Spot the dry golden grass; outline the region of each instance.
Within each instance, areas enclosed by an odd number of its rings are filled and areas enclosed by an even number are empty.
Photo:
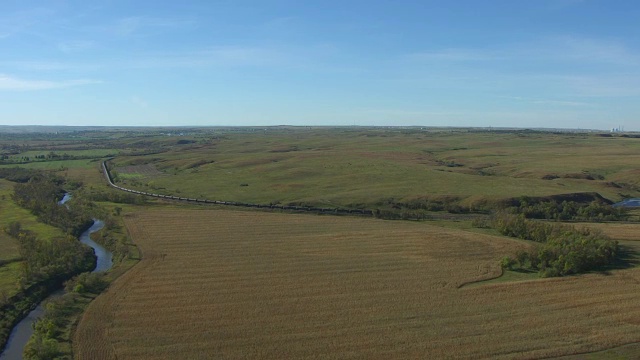
[[[461,284],[498,275],[497,259],[524,245],[508,239],[414,223],[338,217],[216,210],[162,210],[140,212],[126,219],[130,233],[143,252],[143,260],[92,303],[79,324],[74,340],[75,356],[80,359],[207,359],[211,358],[344,359],[540,358],[599,350],[640,340],[640,308],[637,301],[640,290],[640,269],[617,271],[608,276],[595,274],[576,277],[459,288]]]

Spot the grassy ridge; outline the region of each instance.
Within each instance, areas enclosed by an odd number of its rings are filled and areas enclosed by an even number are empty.
[[[240,134],[200,141],[194,144],[174,147],[162,154],[116,158],[114,169],[125,174],[123,180],[130,185],[162,193],[248,202],[291,202],[346,206],[364,204],[370,207],[381,206],[387,199],[404,200],[426,199],[445,195],[456,198],[460,203],[468,205],[509,197],[549,195],[576,192],[597,192],[610,199],[617,200],[624,196],[639,194],[638,173],[633,169],[640,157],[640,140],[627,138],[606,138],[593,135],[581,135],[538,133],[472,133],[462,132],[444,133],[373,130],[354,131],[342,130],[316,129],[278,133]],[[160,173],[138,172],[128,165],[151,165]]]

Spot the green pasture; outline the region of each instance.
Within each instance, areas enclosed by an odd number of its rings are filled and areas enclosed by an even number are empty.
[[[263,203],[276,202],[286,203],[299,202],[328,206],[376,206],[391,198],[397,200],[428,199],[446,196],[459,198],[462,204],[520,196],[542,196],[578,192],[597,192],[613,201],[640,194],[640,168],[640,139],[579,134],[529,133],[399,131],[380,129],[351,130],[347,129],[299,129],[285,131],[227,135],[209,142],[193,144],[185,148],[174,147],[163,153],[144,156],[122,156],[114,159],[114,167],[124,182],[135,188],[180,196]],[[144,176],[134,172],[124,173],[119,170],[125,165],[153,164],[163,175]]]

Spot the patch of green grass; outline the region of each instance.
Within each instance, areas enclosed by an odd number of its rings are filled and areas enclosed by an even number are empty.
[[[467,287],[482,286],[491,284],[500,283],[531,280],[540,279],[540,277],[537,271],[517,271],[505,270],[501,276],[490,280],[475,282],[464,286]]]
[[[135,173],[119,173],[118,176],[121,180],[138,179],[145,177],[141,174]]]
[[[21,263],[17,261],[0,266],[0,294],[4,294],[9,297],[17,293],[18,288],[17,285],[17,281],[21,274],[21,268],[20,270]]]

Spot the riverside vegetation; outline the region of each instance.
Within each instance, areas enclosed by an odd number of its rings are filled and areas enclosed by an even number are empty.
[[[3,291],[12,291],[12,295],[5,298],[1,309],[3,316],[0,325],[0,341],[4,344],[14,324],[52,291],[62,285],[63,282],[80,273],[91,269],[95,264],[95,258],[91,250],[78,242],[75,237],[93,222],[85,214],[59,206],[57,202],[62,196],[62,179],[45,173],[31,172],[26,178],[20,170],[5,170],[2,176],[23,181],[15,184],[12,199],[16,203],[27,210],[40,222],[62,230],[62,235],[39,238],[37,234],[26,228],[17,220],[4,225],[4,233],[14,239],[18,243],[20,267],[15,280],[15,288],[8,288]]]
[[[300,349],[328,349],[327,356],[346,355],[343,349],[358,349],[359,354],[385,354],[396,358],[412,356],[507,357],[542,357],[594,351],[640,341],[640,333],[631,320],[639,315],[630,305],[637,292],[629,283],[638,277],[636,267],[617,267],[624,255],[627,264],[635,264],[639,247],[635,236],[639,212],[613,208],[610,203],[640,195],[639,171],[634,166],[640,158],[640,140],[632,136],[534,131],[482,131],[465,129],[275,128],[135,129],[76,130],[54,134],[0,133],[4,157],[0,159],[0,171],[10,171],[14,180],[44,169],[74,188],[74,202],[113,225],[96,236],[128,264],[137,256],[125,233],[142,246],[145,255],[141,264],[111,284],[111,289],[89,306],[72,335],[72,326],[48,317],[39,326],[34,348],[46,354],[49,338],[57,341],[53,349],[69,348],[65,341],[72,336],[75,358],[159,357],[163,354],[212,354],[213,348],[233,356],[243,349],[259,357],[311,356]],[[107,156],[114,181],[120,186],[151,193],[203,199],[322,208],[367,209],[381,219],[421,220],[417,222],[386,222],[381,220],[222,210],[185,210],[164,200],[149,199],[108,188],[98,166]],[[126,269],[126,265],[102,278],[80,278],[66,286],[72,293],[52,306],[52,314],[78,313],[94,295]],[[582,276],[511,283],[508,279],[534,279],[528,273],[551,277],[588,272]],[[600,221],[625,221],[625,235],[599,225]],[[453,329],[430,345],[419,340],[433,337],[435,327]],[[510,340],[499,343],[478,336],[480,330]],[[568,340],[555,342],[541,334],[568,333]],[[535,334],[524,325],[535,318],[542,327]],[[347,316],[327,323],[319,318],[334,313]],[[469,322],[456,318],[463,308],[476,322]],[[508,318],[518,323],[502,331],[498,326]],[[229,334],[250,334],[243,338],[223,336],[206,325]],[[189,305],[174,316],[161,310]],[[257,332],[255,324],[271,330],[273,337]],[[423,330],[384,332],[387,327]],[[310,261],[308,272],[292,271]],[[272,279],[263,286],[247,279]],[[295,319],[312,318],[307,328]],[[213,259],[219,259],[221,268],[210,268]],[[635,354],[635,348],[625,347],[626,354]],[[590,319],[575,325],[574,318]],[[212,306],[219,310],[203,316]],[[161,312],[149,316],[150,307]],[[137,336],[152,331],[144,340]],[[400,348],[399,343],[415,344]]]
[[[62,235],[40,237],[17,220],[10,222],[3,227],[4,233],[15,240],[18,250],[17,258],[12,259],[20,264],[14,279],[16,286],[3,289],[2,318],[0,325],[1,340],[3,345],[13,325],[51,292],[66,283],[70,293],[47,304],[44,317],[36,323],[31,341],[26,346],[24,359],[48,359],[69,357],[71,348],[68,343],[72,318],[78,316],[86,305],[88,297],[97,295],[103,287],[96,285],[107,282],[100,274],[90,275],[85,272],[95,268],[95,259],[92,250],[79,242],[76,238],[93,223],[91,214],[105,218],[106,229],[110,236],[100,235],[96,239],[115,251],[117,262],[129,257],[129,247],[118,241],[117,221],[102,209],[78,196],[72,207],[58,205],[58,201],[65,192],[64,188],[74,189],[79,196],[81,186],[49,172],[16,168],[0,169],[0,176],[14,181],[11,200],[4,194],[4,201],[11,201],[25,210],[39,222],[61,230]]]

